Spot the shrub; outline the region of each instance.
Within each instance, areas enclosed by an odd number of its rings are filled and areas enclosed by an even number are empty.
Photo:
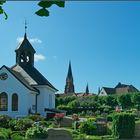
[[[113,112],[111,115],[110,113],[107,117],[107,121],[108,121],[112,122],[113,120]]]
[[[43,121],[45,119],[39,115],[30,115],[25,118],[30,119],[37,122],[38,121]]]
[[[86,113],[86,115],[91,116],[95,115],[94,114],[93,111],[89,110],[87,110]]]
[[[96,118],[92,117],[94,118],[88,118],[88,121],[93,122],[97,121],[96,120]]]
[[[0,115],[0,127],[4,128],[8,128],[9,126],[9,122],[11,119],[12,118],[7,115]]]
[[[0,139],[9,139],[11,132],[9,129],[1,128],[0,129]]]
[[[85,116],[86,114],[86,112],[84,111],[82,111],[80,112],[79,113],[80,116]]]
[[[51,123],[48,127],[51,128],[57,128],[58,127],[55,123]]]
[[[9,121],[9,129],[10,127],[12,131],[13,130],[14,132],[16,123],[17,120],[15,119],[13,119]]]
[[[112,109],[112,107],[106,105],[106,107],[105,105],[103,110],[105,113],[109,113]]]
[[[80,132],[83,133],[87,134],[88,135],[92,135],[96,133],[95,131],[96,129],[96,123],[93,121],[85,121],[87,122],[82,122],[80,125]]]
[[[113,132],[113,136],[120,138],[132,138],[134,137],[135,125],[135,118],[133,114],[127,113],[116,113],[115,115],[114,113],[113,120],[113,127],[112,125]]]
[[[26,138],[29,139],[43,139],[47,138],[48,134],[48,131],[46,127],[42,127],[38,126],[37,127],[33,127],[29,128],[26,132]]]
[[[49,125],[47,121],[41,121],[37,122],[34,122],[32,126],[35,127],[37,126],[48,127]]]
[[[15,123],[14,129],[19,131],[28,130],[26,129],[32,127],[32,125],[34,121],[30,119],[24,118],[25,119],[21,119],[15,120],[17,121],[12,123],[14,124]]]
[[[17,133],[13,133],[11,136],[11,139],[14,140],[21,140],[25,139],[23,134],[20,132],[15,132]]]
[[[95,115],[100,115],[101,113],[98,109],[96,112],[95,110]]]

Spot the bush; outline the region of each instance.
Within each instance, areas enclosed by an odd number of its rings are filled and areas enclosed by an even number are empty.
[[[82,122],[80,125],[80,132],[83,133],[87,134],[88,135],[93,135],[97,132],[95,131],[96,129],[96,123],[93,121],[85,121],[87,122]]]
[[[111,115],[110,113],[107,117],[107,121],[108,121],[112,122],[113,120],[113,112]]]
[[[21,131],[26,130],[28,130],[26,129],[32,127],[32,125],[34,122],[34,121],[30,119],[24,118],[25,119],[19,119],[14,121],[16,122],[13,122],[13,124],[11,123],[11,127],[12,125],[15,124],[14,129],[15,130]]]
[[[48,131],[46,127],[42,127],[38,126],[37,127],[33,127],[29,128],[26,132],[26,138],[29,139],[43,139],[47,138],[48,134]]]
[[[32,126],[35,127],[37,126],[48,127],[49,125],[47,121],[41,121],[37,122],[34,122]]]
[[[4,128],[8,128],[9,126],[9,122],[11,119],[12,118],[7,115],[0,115],[0,127]]]
[[[95,110],[95,115],[100,115],[101,113],[98,109],[96,112]]]
[[[21,140],[25,139],[23,134],[21,133],[23,132],[15,132],[17,133],[13,133],[11,136],[11,139],[14,140]]]
[[[52,128],[57,128],[59,126],[57,124],[53,123],[52,123],[47,127]]]
[[[115,115],[114,113],[113,120],[113,127],[112,125],[113,132],[113,136],[120,138],[132,138],[134,137],[135,125],[135,118],[133,114],[127,113],[116,113]]]
[[[88,118],[88,121],[93,122],[97,121],[96,120],[96,118],[92,117],[94,118]]]
[[[37,122],[38,121],[43,121],[45,119],[39,115],[30,115],[25,118],[30,119]]]
[[[10,127],[12,131],[13,130],[14,132],[16,123],[17,120],[15,119],[13,119],[9,121],[9,129]]]
[[[9,139],[11,132],[9,129],[1,128],[0,129],[0,139]]]

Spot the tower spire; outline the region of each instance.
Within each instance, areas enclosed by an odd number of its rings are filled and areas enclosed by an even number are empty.
[[[71,61],[69,61],[69,66],[68,71],[67,78],[72,78],[73,79],[71,66]]]
[[[24,37],[26,40],[27,36],[26,34],[27,32],[27,20],[25,18],[25,33]]]
[[[89,94],[89,91],[88,84],[87,82],[86,90],[86,94]]]
[[[63,92],[68,93],[74,93],[75,92],[74,89],[73,78],[71,65],[71,61],[69,61],[68,73],[67,74],[66,80],[65,91]]]

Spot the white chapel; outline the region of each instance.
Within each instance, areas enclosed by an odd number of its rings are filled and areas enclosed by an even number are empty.
[[[47,111],[45,110],[50,110],[55,108],[55,92],[58,90],[37,70],[34,66],[34,54],[36,53],[34,49],[27,38],[27,36],[25,32],[24,39],[20,44],[15,51],[16,55],[16,63],[13,67],[8,67],[4,65],[0,68],[0,115],[4,114],[10,116],[14,118],[27,116],[29,114],[39,113],[40,115],[45,116],[46,116]]]

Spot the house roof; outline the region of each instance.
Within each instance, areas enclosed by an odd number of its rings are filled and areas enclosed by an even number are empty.
[[[36,52],[27,38],[27,37],[26,33],[25,33],[23,41],[19,44],[15,51],[15,52],[23,50],[31,50],[34,54]]]
[[[116,86],[115,88],[124,88],[129,86],[131,85],[122,84],[119,82]]]
[[[103,88],[106,92],[108,94],[115,94],[115,88],[103,87]]]
[[[139,90],[135,87],[132,85],[129,86],[132,88],[137,92],[139,92]]]
[[[26,87],[30,90],[32,91],[39,92],[38,90],[30,85],[20,74],[21,73],[19,73],[4,65],[0,68],[1,70],[3,67],[7,69],[13,76],[14,74],[14,77],[18,80]]]
[[[12,67],[11,70],[18,74],[21,80],[22,81],[26,81],[29,85],[33,87],[33,86],[40,85],[46,85],[55,90],[58,91],[43,75],[33,66],[27,66],[29,67],[16,65]]]
[[[115,89],[121,88],[124,89],[129,88],[130,93],[131,91],[131,90],[137,92],[139,92],[139,90],[132,85],[121,84],[120,82],[116,85]],[[134,90],[132,90],[132,89],[133,89]]]
[[[114,87],[116,88],[104,87],[103,88],[106,92],[108,94],[123,93],[130,92],[139,92],[139,90],[137,89],[132,85],[121,84],[120,82]]]

